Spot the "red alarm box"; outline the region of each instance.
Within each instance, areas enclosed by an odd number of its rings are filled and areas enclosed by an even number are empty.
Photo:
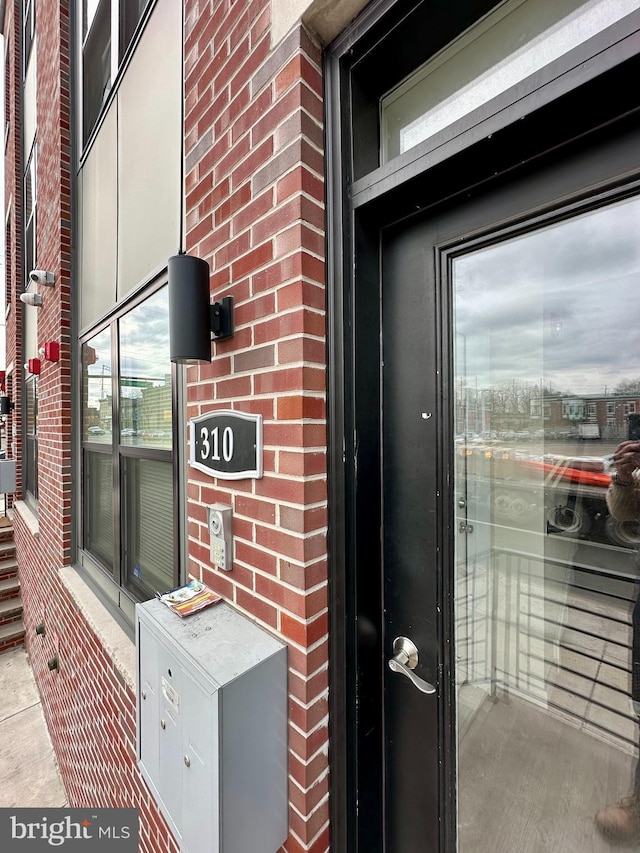
[[[29,373],[36,375],[39,375],[41,371],[41,362],[39,358],[32,358],[28,360],[27,368]]]
[[[56,362],[59,360],[60,350],[59,343],[56,341],[52,341],[44,343],[44,355],[45,359],[52,362]]]

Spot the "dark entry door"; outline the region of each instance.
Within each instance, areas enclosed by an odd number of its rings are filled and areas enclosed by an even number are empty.
[[[606,500],[610,479],[609,457],[629,435],[634,413],[640,412],[640,218],[638,132],[632,126],[597,144],[577,146],[484,192],[470,191],[460,203],[448,203],[381,232],[381,289],[367,297],[380,305],[380,514],[382,570],[380,620],[382,664],[381,773],[382,848],[390,853],[571,850],[606,850],[593,818],[600,808],[631,793],[638,739],[631,684],[632,609],[635,598],[633,555],[640,539],[638,522],[611,517]]]

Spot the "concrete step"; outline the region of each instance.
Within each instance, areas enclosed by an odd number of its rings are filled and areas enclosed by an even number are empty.
[[[15,543],[12,537],[10,540],[0,541],[0,562],[4,560],[12,557],[15,553]]]
[[[0,626],[0,654],[11,650],[24,644],[25,628],[21,619],[8,624]]]
[[[10,621],[14,621],[16,617],[22,614],[23,605],[21,597],[17,597],[0,601],[0,625]]]
[[[18,565],[16,558],[0,561],[0,580],[6,579],[17,575]]]
[[[20,593],[20,583],[18,577],[10,577],[8,578],[0,579],[0,600],[4,600],[12,598],[19,597]]]
[[[20,586],[19,579],[16,577],[4,577],[0,576],[0,598],[3,593],[11,592],[17,590],[19,590]]]
[[[14,532],[13,523],[8,519],[5,520],[4,516],[0,515],[0,541],[4,541],[7,537],[11,536],[12,538]]]

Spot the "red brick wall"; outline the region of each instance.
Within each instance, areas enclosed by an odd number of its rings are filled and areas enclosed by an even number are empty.
[[[137,769],[135,735],[135,696],[115,663],[105,651],[100,641],[50,567],[46,568],[39,564],[38,541],[27,535],[19,538],[23,564],[35,567],[28,575],[21,570],[28,648],[30,660],[42,699],[42,704],[70,805],[74,807],[138,807],[140,816],[140,853],[177,853],[178,847]],[[46,663],[56,655],[56,639],[59,652],[60,672],[50,672]],[[44,617],[46,636],[36,636],[35,627]]]
[[[14,512],[15,539],[23,604],[27,648],[70,805],[79,807],[138,806],[141,819],[141,852],[146,853],[177,853],[177,846],[137,769],[135,751],[135,697],[125,680],[59,579],[59,568],[70,563],[71,531],[71,200],[68,44],[69,40],[69,3],[37,3],[38,208],[37,213],[38,267],[55,272],[56,287],[38,287],[45,304],[40,308],[23,306],[19,299],[22,279],[21,254],[22,164],[20,160],[19,105],[22,77],[19,60],[20,37],[19,2],[8,4],[4,28],[11,54],[11,127],[5,162],[5,192],[12,205],[12,244],[10,252],[13,295],[7,326],[7,360],[17,365],[12,379],[17,437],[12,450],[20,461],[20,392],[24,376],[20,343],[22,311],[38,311],[38,347],[51,340],[60,342],[60,359],[57,363],[42,361],[39,389],[39,466],[38,535],[27,525],[24,510]],[[59,649],[60,673],[50,672],[47,663]],[[46,630],[45,637],[35,635],[35,628],[44,619]]]
[[[328,773],[327,740],[328,637],[326,534],[325,327],[323,99],[320,51],[302,27],[292,32],[272,52],[270,42],[269,2],[262,0],[240,3],[187,0],[185,50],[187,251],[210,262],[212,296],[234,295],[236,332],[233,339],[216,344],[212,364],[188,369],[188,419],[218,407],[261,413],[264,418],[264,478],[226,483],[189,469],[189,569],[241,609],[284,638],[289,644],[289,709],[290,836],[284,848],[288,852],[328,850]],[[211,571],[205,505],[217,501],[233,504],[235,549],[233,572]]]
[[[71,305],[71,238],[69,68],[68,53],[59,46],[69,44],[69,3],[63,2],[37,3],[37,185],[37,268],[55,272],[55,287],[37,286],[45,302],[41,308],[26,307],[30,311],[38,310],[38,348],[50,340],[60,343],[60,361],[52,362],[41,359],[41,372],[38,384],[38,508],[42,555],[53,565],[69,564],[71,552],[71,346],[70,327]]]

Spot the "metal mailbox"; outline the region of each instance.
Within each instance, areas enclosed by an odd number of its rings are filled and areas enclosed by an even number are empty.
[[[136,606],[137,686],[137,755],[140,769],[184,853],[276,853],[288,835],[287,797],[287,647],[224,602],[182,619],[156,599]]]
[[[16,460],[4,460],[0,460],[0,494],[14,494],[16,491]]]

